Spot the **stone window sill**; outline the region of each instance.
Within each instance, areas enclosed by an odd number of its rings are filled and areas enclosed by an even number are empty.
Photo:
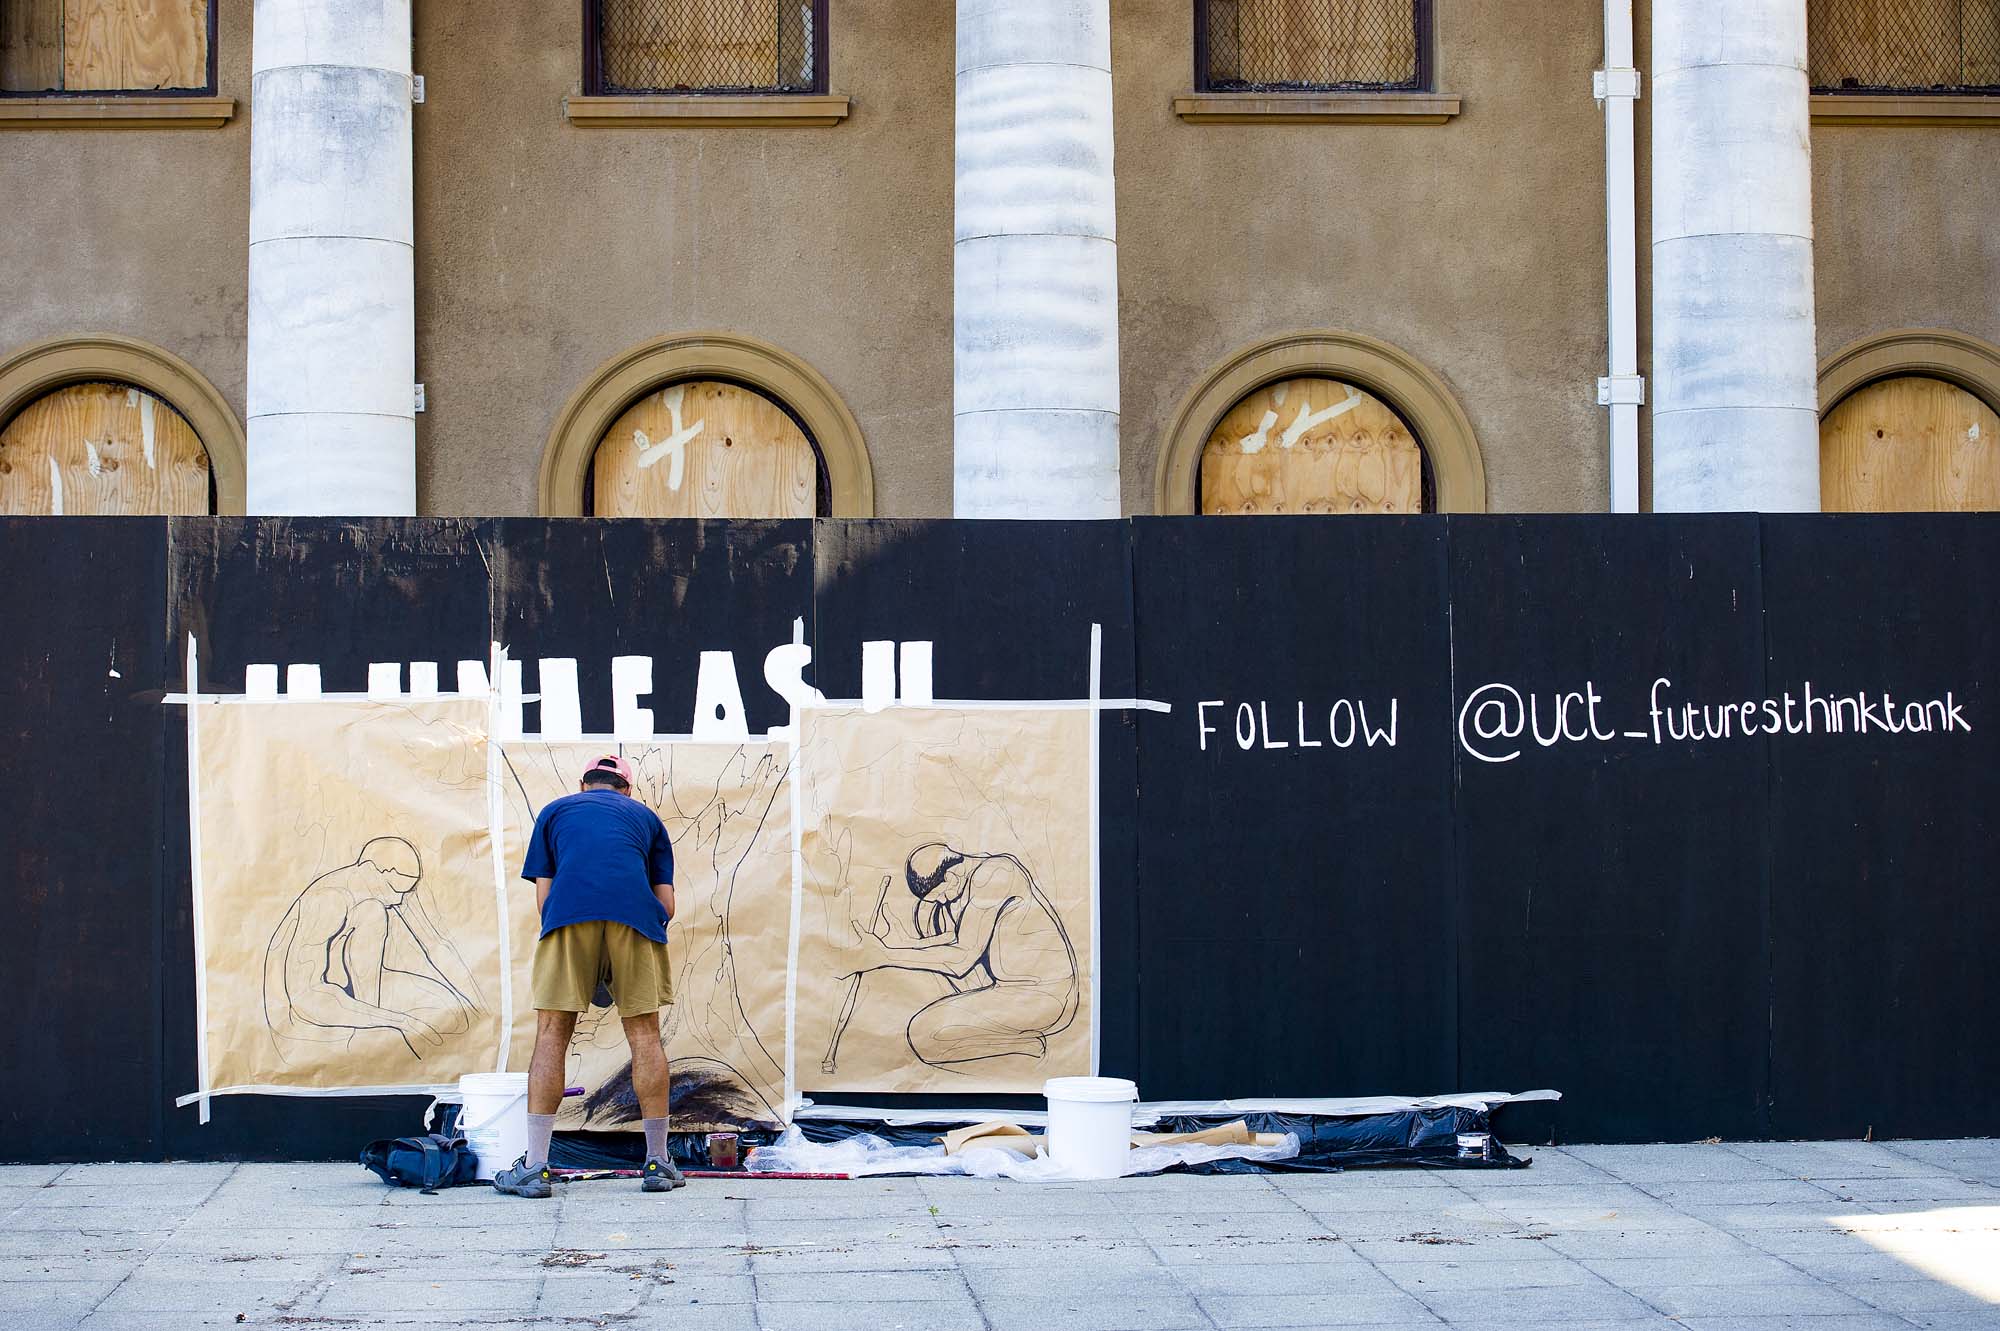
[[[1897,126],[2000,126],[2000,96],[1970,95],[1915,96],[1848,94],[1815,94],[1811,99],[1811,119],[1818,124]]]
[[[743,95],[658,95],[568,96],[563,104],[568,122],[579,127],[634,127],[831,126],[843,121],[849,113],[849,97],[837,94]]]
[[[1174,96],[1171,109],[1180,119],[1192,123],[1316,123],[1442,125],[1462,112],[1461,99],[1456,95],[1432,93],[1197,93]]]
[[[218,96],[163,96],[103,97],[50,96],[46,97],[0,97],[0,129],[152,129],[220,127],[234,115],[234,98]]]

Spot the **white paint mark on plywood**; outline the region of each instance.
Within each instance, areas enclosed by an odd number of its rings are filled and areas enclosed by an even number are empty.
[[[140,399],[138,404],[141,424],[143,455],[148,469],[156,469],[154,399],[149,395],[139,395]]]
[[[1278,413],[1274,410],[1267,410],[1262,417],[1256,430],[1242,438],[1239,442],[1242,453],[1253,454],[1260,452],[1267,445],[1270,429],[1278,423]]]
[[[1280,447],[1291,449],[1307,431],[1319,425],[1343,415],[1361,405],[1364,398],[1350,385],[1346,390],[1347,398],[1317,412],[1309,412],[1309,404],[1302,404],[1299,414],[1280,438]]]
[[[682,417],[685,385],[676,385],[660,392],[660,401],[669,414],[673,432],[664,439],[654,444],[642,430],[634,430],[634,443],[639,453],[638,467],[650,468],[664,458],[669,464],[668,481],[669,489],[677,492],[681,487],[685,465],[685,446],[701,434],[706,419],[696,421],[691,425],[684,425]]]
[[[55,515],[64,515],[62,476],[59,463],[51,454],[48,459],[51,483],[51,512]]]
[[[87,462],[87,470],[90,476],[97,478],[102,476],[103,470],[101,457],[97,444],[85,439],[85,446]]]

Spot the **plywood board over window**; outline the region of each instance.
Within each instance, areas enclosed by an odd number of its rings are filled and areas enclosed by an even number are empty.
[[[64,20],[62,0],[0,0],[0,91],[15,92],[51,91],[62,87],[63,37]]]
[[[202,88],[208,84],[208,0],[64,0],[64,85],[67,90]]]
[[[1201,510],[1209,514],[1365,513],[1407,514],[1423,511],[1422,453],[1414,434],[1393,409],[1360,388],[1326,377],[1301,377],[1269,385],[1241,399],[1218,423],[1204,448],[1201,465]]]
[[[204,90],[209,84],[209,0],[0,0],[0,92]]]
[[[2000,415],[1975,395],[1949,382],[1922,376],[1901,376],[1871,384],[1849,395],[1824,417],[1821,426],[1821,507],[1828,512],[2000,511]]]
[[[672,384],[650,393],[627,409],[601,439],[593,462],[594,510],[597,516],[774,518],[815,516],[818,466],[813,446],[793,418],[775,402],[751,390],[718,380]]]
[[[211,512],[209,459],[192,427],[171,405],[141,389],[124,384],[88,383],[65,386],[30,403],[0,430],[0,513],[33,515],[204,514]]]

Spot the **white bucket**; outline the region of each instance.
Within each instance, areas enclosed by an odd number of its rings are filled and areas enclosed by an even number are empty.
[[[525,1152],[527,1141],[527,1112],[528,1076],[527,1072],[467,1074],[458,1079],[462,1106],[458,1129],[478,1157],[478,1178],[489,1181],[497,1171],[510,1166]]]
[[[1115,1178],[1125,1174],[1129,1166],[1132,1106],[1137,1098],[1137,1086],[1130,1080],[1099,1077],[1062,1077],[1048,1080],[1043,1087],[1048,1106],[1047,1144],[1050,1156],[1067,1177],[1081,1179]]]

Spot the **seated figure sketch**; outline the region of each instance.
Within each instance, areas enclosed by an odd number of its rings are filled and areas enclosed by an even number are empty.
[[[290,905],[268,941],[264,965],[263,995],[266,1020],[281,1056],[295,1043],[351,1043],[365,1032],[389,1032],[418,1060],[441,1047],[447,1037],[467,1031],[482,1002],[474,978],[451,942],[430,918],[419,890],[422,879],[421,857],[407,840],[383,836],[364,843],[354,862],[316,877]]]
[[[962,851],[937,841],[915,847],[904,864],[905,885],[914,898],[916,944],[889,943],[880,897],[870,925],[854,925],[858,939],[836,974],[852,978],[821,1068],[826,1073],[836,1072],[839,1046],[868,972],[889,968],[929,972],[943,976],[952,991],[916,1010],[907,1024],[910,1049],[924,1063],[941,1068],[1007,1056],[1042,1057],[1049,1038],[1070,1026],[1079,1009],[1079,974],[1076,954],[1062,919],[1020,859],[1011,854]],[[884,876],[880,891],[885,897],[892,881]]]

